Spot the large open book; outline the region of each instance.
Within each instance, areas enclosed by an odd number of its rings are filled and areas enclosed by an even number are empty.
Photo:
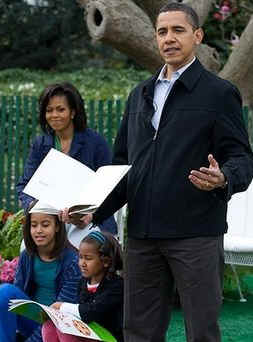
[[[109,165],[101,167],[95,172],[85,165],[67,155],[52,148],[45,157],[24,189],[23,192],[37,199],[41,202],[46,203],[59,211],[65,208],[70,208],[69,213],[79,212],[83,214],[95,211],[129,170],[131,165]]]
[[[90,323],[86,324],[78,318],[76,316],[59,311],[47,306],[31,300],[15,299],[9,301],[9,310],[15,313],[26,317],[39,323],[39,324],[43,324],[46,320],[51,319],[55,326],[63,333],[69,334],[77,336],[84,337],[98,341],[113,342],[117,342],[110,332],[95,322]]]

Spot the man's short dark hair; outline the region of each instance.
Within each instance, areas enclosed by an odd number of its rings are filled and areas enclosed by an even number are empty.
[[[177,11],[184,12],[189,22],[192,26],[194,30],[199,28],[200,26],[199,22],[199,18],[197,14],[193,8],[185,4],[177,2],[169,2],[169,3],[165,5],[159,10],[158,15],[165,12]]]

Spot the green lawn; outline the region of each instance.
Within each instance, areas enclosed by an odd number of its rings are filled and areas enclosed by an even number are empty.
[[[249,281],[250,289],[252,289],[252,294],[247,298],[247,302],[243,303],[239,302],[239,299],[230,299],[225,297],[220,318],[220,324],[222,332],[222,342],[253,342],[253,276]],[[186,341],[184,329],[184,325],[182,313],[180,309],[176,309],[173,314],[171,324],[168,330],[167,337],[167,342],[184,342]]]

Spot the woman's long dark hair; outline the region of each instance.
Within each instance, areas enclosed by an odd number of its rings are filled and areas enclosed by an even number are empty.
[[[50,100],[54,96],[65,96],[69,105],[70,109],[74,110],[75,114],[73,119],[74,131],[82,131],[86,128],[87,124],[87,119],[85,109],[84,101],[81,95],[77,89],[72,84],[67,82],[62,83],[57,83],[49,85],[44,89],[40,96],[39,101],[39,120],[41,128],[43,132],[52,134],[53,132],[52,128],[48,124],[46,120],[46,109]]]

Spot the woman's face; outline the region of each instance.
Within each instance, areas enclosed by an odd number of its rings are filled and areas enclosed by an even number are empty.
[[[69,106],[66,96],[62,95],[56,95],[51,98],[50,99],[46,108],[46,120],[48,124],[55,132],[64,133],[64,132],[70,130],[68,129],[73,129],[73,119],[75,114],[74,111]]]

